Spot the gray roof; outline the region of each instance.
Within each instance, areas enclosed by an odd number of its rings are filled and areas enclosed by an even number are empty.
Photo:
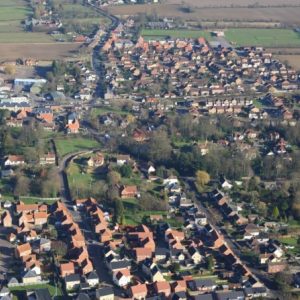
[[[217,300],[244,300],[245,298],[243,291],[225,291],[227,292],[219,291],[221,292],[216,292]]]
[[[94,271],[93,271],[89,273],[87,277],[87,279],[99,279],[99,278],[96,272]]]
[[[37,275],[35,271],[31,270],[27,271],[29,272],[26,272],[24,276],[23,277],[23,278],[27,278],[36,277]]]
[[[69,274],[71,275],[67,275],[65,278],[65,282],[71,282],[80,281],[80,275],[78,274]]]
[[[97,289],[96,292],[96,296],[97,298],[100,297],[111,295],[115,294],[114,293],[113,289],[110,287],[105,287],[103,288]]]
[[[130,262],[126,260],[122,260],[122,261],[111,262],[111,269],[114,270],[120,269],[127,268],[130,266]]]
[[[90,299],[89,295],[88,295],[84,293],[80,293],[76,299],[77,300],[90,300]]]
[[[52,299],[48,289],[44,288],[42,289],[37,289],[35,292],[36,300],[50,300]]]
[[[194,296],[194,300],[214,300],[213,295],[211,294],[200,294],[202,295],[198,295]]]

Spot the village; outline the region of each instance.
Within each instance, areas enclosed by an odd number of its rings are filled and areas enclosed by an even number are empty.
[[[96,33],[96,40],[81,40],[93,49],[100,43],[101,47],[93,52],[93,57],[76,61],[53,61],[43,76],[37,75],[35,59],[1,65],[0,82],[0,101],[1,209],[0,246],[4,251],[0,258],[0,299],[189,299],[210,300],[275,299],[282,292],[299,293],[300,284],[299,201],[299,73],[274,57],[271,52],[260,47],[230,47],[199,37],[195,39],[179,38],[155,39],[136,36],[135,21],[130,18],[113,29]]]

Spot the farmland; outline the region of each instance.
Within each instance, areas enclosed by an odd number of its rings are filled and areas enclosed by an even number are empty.
[[[232,43],[233,45],[248,46],[255,45],[253,46],[274,47],[300,47],[300,34],[297,33],[291,30],[285,29],[253,29],[247,28],[249,29],[232,29],[226,30],[225,35],[226,40]]]
[[[172,18],[177,17],[187,21],[207,21],[222,22],[227,21],[234,22],[281,22],[285,24],[300,24],[299,14],[300,16],[300,7],[284,6],[286,7],[258,7],[254,8],[248,7],[233,7],[219,8],[207,7],[203,8],[193,7],[189,13],[183,12],[181,5],[175,4],[164,4],[150,5],[130,5],[114,6],[109,8],[109,11],[114,14],[122,16],[131,15],[135,15],[139,13],[145,13],[149,15],[155,14],[160,17],[168,17]],[[239,24],[235,25],[239,27]]]
[[[56,43],[41,43],[37,44],[29,43],[0,43],[0,54],[1,52],[0,62],[9,61],[13,60],[20,57],[33,57],[38,60],[47,60],[47,61],[55,59],[64,59],[72,57],[79,48],[81,44],[75,43]]]
[[[287,62],[289,65],[297,70],[300,70],[300,56],[299,54],[297,55],[276,55],[276,58],[283,62]]]
[[[289,6],[295,6],[299,5],[299,1],[295,0],[285,0],[287,1],[279,0],[262,0],[258,2],[257,0],[221,0],[223,1],[215,0],[185,0],[183,4],[190,5],[196,7],[232,7],[236,6],[241,7],[256,6],[254,7],[263,6],[284,6],[282,5]],[[180,0],[164,0],[165,3],[172,4],[180,4],[183,2]]]

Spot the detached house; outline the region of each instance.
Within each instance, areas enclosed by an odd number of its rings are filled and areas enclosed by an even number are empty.
[[[7,166],[17,166],[25,164],[25,160],[23,156],[17,155],[9,155],[5,158],[4,165]]]
[[[129,198],[133,198],[139,196],[138,190],[136,186],[122,186],[121,188],[120,195],[121,193],[121,198],[124,199]]]

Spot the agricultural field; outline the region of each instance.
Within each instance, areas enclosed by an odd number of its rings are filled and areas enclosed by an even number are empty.
[[[276,55],[276,58],[280,60],[281,61],[286,63],[292,67],[297,70],[300,70],[300,54],[296,55]]]
[[[184,4],[186,5],[190,5],[196,7],[230,7],[237,6],[241,7],[246,6],[244,7],[253,6],[255,7],[260,6],[283,6],[281,5],[290,6],[294,6],[299,5],[299,1],[297,0],[262,0],[258,2],[257,0],[221,0],[223,1],[215,0],[184,0]],[[182,0],[163,0],[164,3],[173,4],[182,4]]]
[[[10,61],[19,58],[34,58],[41,61],[51,61],[55,59],[64,59],[73,57],[82,44],[78,43],[35,43],[33,47],[33,43],[0,43],[0,51],[1,55],[0,58],[0,62]]]
[[[285,24],[299,25],[300,21],[299,17],[300,13],[300,6],[292,7],[293,6],[277,7],[258,7],[254,8],[248,7],[232,7],[220,8],[204,7],[206,8],[192,7],[188,13],[182,9],[182,5],[174,4],[164,4],[148,5],[132,5],[112,6],[107,9],[112,13],[121,16],[135,15],[140,13],[144,13],[150,15],[156,15],[160,17],[179,18],[188,21],[196,21],[200,22],[205,21],[213,21],[217,23],[227,21],[234,22],[281,22]]]
[[[292,30],[286,29],[258,29],[249,28],[245,29],[229,29],[225,31],[225,36],[226,40],[234,45],[245,46],[250,46],[255,45],[253,46],[274,47],[300,47],[300,34]]]
[[[211,40],[211,36],[209,32],[208,31],[196,30],[160,30],[144,29],[141,31],[141,35],[146,39],[163,39],[169,36],[173,38],[191,38],[196,39],[200,37],[203,37],[209,40]]]

